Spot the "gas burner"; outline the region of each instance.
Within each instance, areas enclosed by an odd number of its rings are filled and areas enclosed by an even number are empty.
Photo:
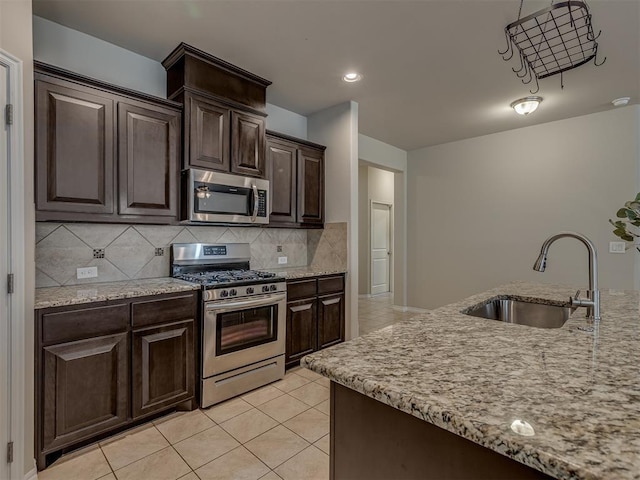
[[[237,283],[256,282],[268,279],[276,279],[277,275],[271,272],[262,272],[250,270],[211,270],[209,271],[203,271],[199,272],[185,273],[176,277],[183,280],[198,283],[210,287],[224,284]]]

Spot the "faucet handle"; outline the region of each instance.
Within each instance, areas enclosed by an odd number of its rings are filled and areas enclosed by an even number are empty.
[[[577,290],[577,291],[574,297],[572,298],[577,299],[581,296],[580,295],[581,291],[579,290]]]

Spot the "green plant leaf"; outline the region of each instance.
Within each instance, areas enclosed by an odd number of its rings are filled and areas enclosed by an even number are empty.
[[[629,209],[623,208],[622,208],[618,210],[616,214],[616,217],[621,218],[626,218],[627,216],[627,210]]]

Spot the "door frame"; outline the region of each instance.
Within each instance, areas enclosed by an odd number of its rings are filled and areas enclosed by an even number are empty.
[[[5,197],[9,204],[1,208],[8,208],[7,228],[3,225],[2,231],[7,234],[8,246],[8,269],[14,276],[14,292],[8,296],[9,316],[8,320],[9,336],[9,355],[4,356],[0,355],[0,368],[7,369],[9,376],[8,398],[9,402],[9,435],[13,445],[13,461],[9,466],[10,479],[21,479],[24,467],[25,385],[25,328],[24,324],[26,295],[25,288],[25,231],[24,168],[24,126],[23,97],[23,62],[0,48],[0,62],[8,71],[8,101],[13,107],[13,123],[8,129],[8,150],[7,165],[0,166],[8,169],[6,190],[0,187],[9,194]],[[4,456],[6,446],[0,445],[0,453]],[[7,284],[5,279],[0,279],[0,283],[5,289]]]
[[[368,250],[369,270],[369,295],[373,296],[373,257],[371,252],[372,250],[373,226],[373,212],[374,204],[387,206],[389,210],[389,223],[388,227],[389,243],[389,249],[390,253],[388,256],[389,291],[382,294],[393,293],[393,279],[394,245],[394,236],[393,213],[393,203],[383,201],[379,201],[371,199],[369,207],[369,246]]]

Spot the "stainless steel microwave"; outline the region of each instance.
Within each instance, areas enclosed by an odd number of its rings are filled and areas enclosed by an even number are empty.
[[[186,211],[183,217],[191,222],[216,223],[265,224],[269,224],[269,181],[267,180],[196,169],[192,168],[183,172],[186,182],[186,198],[183,207]]]

